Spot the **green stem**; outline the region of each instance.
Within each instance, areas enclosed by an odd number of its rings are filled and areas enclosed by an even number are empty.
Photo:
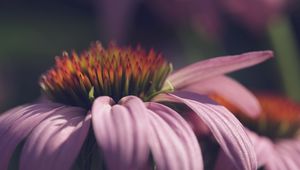
[[[300,102],[300,78],[299,73],[300,75],[299,58],[299,52],[297,48],[295,37],[288,18],[282,17],[270,24],[269,30],[269,36],[276,53],[275,55],[279,71],[280,71],[285,92],[290,97]]]

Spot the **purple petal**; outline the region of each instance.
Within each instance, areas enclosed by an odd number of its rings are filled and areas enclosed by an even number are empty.
[[[300,153],[300,143],[299,139],[295,139],[291,138],[292,139],[287,139],[277,142],[275,148],[276,146],[276,150],[284,163],[285,163],[286,168],[284,169],[300,169],[300,163],[299,159]]]
[[[269,170],[281,170],[286,169],[285,165],[284,164],[279,158],[277,155],[268,155],[268,162],[263,166],[264,168],[262,169]],[[277,154],[276,152],[275,154]]]
[[[192,128],[194,132],[198,139],[199,138],[205,137],[209,135],[210,135],[210,131],[208,127],[206,125],[198,115],[192,111],[188,112],[184,114],[181,114],[181,115]]]
[[[236,168],[233,161],[231,160],[230,159],[224,152],[225,151],[220,150],[220,152],[217,158],[215,165],[214,170],[240,170]]]
[[[228,77],[224,76],[218,76],[190,85],[182,88],[182,90],[184,90],[207,95],[217,95],[223,98],[231,104],[235,106],[243,112],[252,117],[256,117],[260,113],[261,109],[260,105],[255,96],[248,90],[243,86],[236,81]]]
[[[20,165],[20,169],[23,170],[41,169],[46,170],[67,170],[71,168],[75,160],[81,149],[82,144],[83,144],[88,133],[91,120],[90,114],[85,117],[85,112],[83,109],[74,107],[65,107],[57,111],[42,122],[34,129],[26,141],[23,148],[21,156]]]
[[[167,107],[163,105],[156,103],[151,102],[147,105],[150,114],[149,119],[151,126],[149,129],[151,138],[149,138],[151,150],[157,169],[185,170],[196,169],[203,169],[203,165],[201,151],[198,143],[196,137],[191,128],[188,124],[178,113]]]
[[[273,154],[269,155],[268,156],[268,162],[263,166],[265,170],[295,170],[300,169],[295,166],[294,162],[291,161],[283,157],[275,150],[274,150]]]
[[[269,138],[262,136],[260,136],[251,131],[247,130],[247,133],[253,143],[257,157],[259,167],[264,166],[266,170],[275,170],[288,169],[295,170],[300,168],[299,155],[300,157],[300,142],[295,139],[290,139],[278,141],[275,142],[270,140]]]
[[[275,154],[274,145],[272,141],[270,139],[263,136],[259,136],[259,135],[249,130],[246,130],[247,133],[252,142],[257,156],[258,166],[259,167],[263,166],[264,165],[268,162],[270,162],[270,155],[274,155]]]
[[[289,169],[293,170],[300,169],[300,164],[299,160],[300,152],[300,142],[294,139],[286,140],[274,143],[269,139],[263,136],[260,136],[248,130],[247,129],[247,133],[253,143],[257,157],[258,167],[265,167],[266,170],[276,170]],[[216,163],[215,170],[235,170],[233,163],[229,159],[223,152],[221,152]]]
[[[277,169],[279,170],[283,169],[292,170],[298,170],[300,168],[298,164],[299,164],[299,155],[297,155],[298,160],[297,161],[293,160],[290,154],[286,152],[278,152],[278,158],[279,158],[281,159],[275,162],[278,162],[274,164],[284,163],[283,164],[285,165],[281,167],[278,166]],[[269,165],[271,163],[270,161]],[[266,167],[268,167],[267,164]]]
[[[39,123],[50,115],[54,114],[56,111],[61,109],[61,105],[55,104],[36,104],[32,105],[27,105],[18,107],[7,112],[0,116],[0,154],[1,152],[0,161],[0,169],[7,169],[9,161],[16,147],[22,140],[28,136],[28,135]]]
[[[250,140],[244,130],[240,122],[236,119],[232,113],[222,106],[214,104],[210,99],[203,100],[203,96],[198,95],[193,93],[188,94],[186,93],[176,93],[176,95],[172,94],[169,94],[170,98],[176,99],[176,100],[185,104],[191,108],[203,121],[207,125],[225,153],[235,164],[236,168],[241,169],[247,169],[251,170],[256,168],[256,158],[255,154],[254,149]]]
[[[198,82],[211,77],[227,73],[244,68],[260,63],[273,56],[273,53],[270,51],[262,51],[258,52],[252,52],[246,53],[239,55],[228,56],[213,58],[198,62],[189,66],[183,68],[177,71],[170,75],[168,79],[176,89],[180,89],[186,86],[191,85]]]
[[[272,160],[275,154],[276,154],[274,148],[272,141],[266,137],[260,136],[254,133],[249,130],[246,130],[247,133],[253,144],[256,154],[258,163],[258,167],[261,167],[268,163],[272,163],[273,162]],[[215,167],[215,170],[239,170],[234,167],[234,162],[230,161],[230,160],[226,154],[222,151],[220,151]]]
[[[92,118],[94,131],[97,142],[99,145],[106,161],[107,168],[112,170],[117,169],[141,169],[145,164],[149,155],[149,149],[147,141],[147,121],[146,116],[147,112],[146,108],[144,104],[139,98],[132,96],[121,99],[121,103],[111,106],[111,99],[108,97],[100,97],[95,100],[92,109]]]

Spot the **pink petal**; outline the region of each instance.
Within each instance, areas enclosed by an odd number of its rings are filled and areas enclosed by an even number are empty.
[[[260,113],[261,109],[260,105],[255,96],[248,90],[243,86],[236,81],[226,76],[219,76],[211,78],[204,80],[206,81],[201,81],[194,84],[183,87],[182,90],[184,90],[207,95],[213,95],[215,94],[222,97],[231,104],[235,106],[243,112],[252,117],[256,117]]]
[[[21,106],[11,110],[0,116],[0,154],[1,152],[0,161],[0,169],[7,169],[9,161],[16,147],[23,139],[27,137],[30,132],[43,120],[57,111],[61,109],[61,105],[55,104],[36,104],[32,105],[27,105]]]
[[[275,153],[276,155],[272,141],[266,137],[260,136],[254,133],[249,130],[246,130],[247,133],[253,144],[256,154],[258,163],[258,167],[261,167],[268,163],[272,163],[272,155],[273,157]],[[230,161],[230,160],[226,154],[222,151],[219,154],[215,167],[215,170],[238,170],[238,169],[234,167],[234,162]]]
[[[247,133],[253,143],[257,157],[258,167],[265,167],[266,170],[276,170],[289,169],[293,170],[300,169],[300,164],[299,160],[300,152],[300,142],[294,139],[286,140],[274,143],[269,139],[263,136],[260,136],[251,131],[247,130]],[[230,162],[228,157],[222,152],[221,152],[216,163],[215,170],[237,170],[234,167],[233,162]]]
[[[264,165],[264,169],[267,170],[294,170],[299,169],[294,167],[296,167],[294,163],[291,161],[287,159],[282,159],[283,157],[275,150],[273,154],[272,155],[268,155],[268,162]]]
[[[251,170],[256,168],[256,158],[255,154],[254,149],[250,140],[246,134],[241,124],[227,109],[222,106],[215,104],[210,100],[194,93],[178,93],[174,94],[169,94],[170,98],[176,99],[177,101],[185,104],[191,108],[203,121],[207,125],[225,153],[235,164],[238,169],[247,169]]]
[[[81,149],[81,147],[84,142],[89,130],[91,116],[89,115],[85,117],[85,112],[83,109],[74,107],[65,107],[61,109],[54,112],[56,113],[50,116],[42,122],[33,130],[31,134],[26,141],[23,148],[21,156],[20,165],[20,169],[23,170],[41,169],[46,170],[66,170],[70,169],[74,162]]]
[[[215,165],[214,170],[240,170],[236,168],[233,161],[231,160],[230,159],[224,152],[225,151],[220,150],[220,152],[217,158]]]
[[[107,167],[112,170],[117,169],[141,169],[145,164],[149,155],[149,148],[147,142],[147,119],[146,115],[147,111],[145,105],[139,98],[132,96],[121,99],[120,104],[116,104],[112,106],[111,99],[108,97],[100,97],[95,100],[92,109],[92,118],[94,131],[97,142],[100,147],[106,162]]]
[[[295,139],[291,138],[292,139],[286,139],[276,143],[276,149],[278,153],[278,154],[285,163],[286,167],[286,169],[300,169],[300,163],[299,159],[300,155],[300,143],[299,139]]]
[[[206,136],[210,135],[210,131],[208,127],[206,125],[198,115],[192,111],[188,112],[180,115],[189,123],[189,124],[192,128],[194,132],[197,137],[197,138],[208,137]]]
[[[281,167],[277,167],[278,170],[284,169],[291,170],[298,170],[300,168],[298,164],[299,164],[299,155],[297,155],[298,160],[297,161],[293,160],[291,156],[292,156],[292,155],[286,152],[282,152],[278,151],[278,157],[281,159],[279,160],[274,164],[282,163],[285,165]],[[270,161],[269,165],[271,163]],[[268,167],[267,164],[266,167]],[[282,168],[283,167],[285,168]]]
[[[262,51],[258,52],[252,52],[246,53],[239,55],[228,56],[213,58],[198,62],[189,66],[183,68],[177,71],[170,75],[168,79],[176,89],[180,89],[186,86],[191,85],[195,83],[199,83],[199,81],[203,81],[208,78],[215,76],[225,74],[237,70],[244,68],[260,63],[273,56],[272,51]]]
[[[149,111],[149,119],[151,126],[149,129],[151,138],[149,138],[150,142],[151,151],[153,155],[154,161],[156,164],[157,169],[184,170],[199,169],[203,169],[203,165],[201,151],[198,143],[194,133],[191,128],[188,124],[178,113],[167,107],[163,105],[156,103],[151,102],[147,104]]]
[[[259,167],[263,166],[264,165],[268,162],[270,162],[270,155],[274,155],[275,154],[274,145],[272,141],[268,138],[263,136],[259,136],[259,135],[249,130],[246,130],[247,133],[252,142],[257,156],[258,166]]]

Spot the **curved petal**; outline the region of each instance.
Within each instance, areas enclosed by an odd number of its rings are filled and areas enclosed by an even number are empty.
[[[268,138],[263,136],[260,136],[249,130],[247,130],[247,133],[249,137],[253,143],[257,157],[258,165],[258,167],[265,167],[266,170],[270,170],[295,169],[299,169],[300,167],[300,163],[298,158],[300,154],[300,144],[298,140],[293,139],[278,141],[275,143]]]
[[[274,149],[274,146],[271,140],[265,137],[261,136],[258,135],[251,131],[246,129],[247,134],[252,142],[254,147],[257,158],[258,164],[258,168],[263,166],[267,164],[267,163],[271,163],[274,161],[272,161],[274,156],[276,153]],[[220,151],[215,167],[215,170],[238,170],[238,169],[234,167],[234,164],[223,151]]]
[[[286,168],[284,169],[300,169],[300,164],[299,160],[300,152],[300,141],[296,139],[287,139],[276,143],[276,151],[277,151],[279,156],[284,163]]]
[[[196,169],[203,169],[203,162],[200,148],[196,137],[191,128],[188,124],[178,113],[171,109],[163,105],[156,103],[151,102],[147,104],[150,113],[149,118],[150,124],[152,125],[149,129],[151,138],[149,138],[151,150],[156,164],[157,169],[187,170]]]
[[[181,115],[192,128],[194,132],[198,139],[199,138],[205,137],[210,135],[210,131],[208,127],[206,125],[198,115],[192,111],[189,112],[184,114],[181,114]]]
[[[281,167],[277,166],[279,167],[275,167],[279,170],[285,169],[290,170],[295,170],[299,169],[299,166],[296,164],[299,164],[299,156],[297,161],[293,161],[295,160],[291,159],[291,155],[289,153],[285,152],[278,151],[278,159],[279,157],[278,161],[275,162],[278,162],[274,164],[280,164],[278,163],[285,165]],[[271,163],[270,161],[269,165]],[[283,167],[285,168],[282,168]]]
[[[147,142],[147,132],[146,134],[147,122],[146,115],[147,111],[145,105],[139,98],[132,96],[129,97],[126,97],[121,100],[120,105],[118,104],[111,106],[111,102],[112,100],[108,97],[100,97],[95,100],[92,109],[92,115],[93,127],[96,139],[106,161],[107,168],[112,170],[119,169],[141,169],[145,164],[149,155],[149,148]]]
[[[272,155],[268,155],[269,159],[268,157],[268,162],[266,162],[265,166],[264,164],[264,169],[269,170],[281,170],[285,169],[290,170],[298,169],[299,168],[295,168],[294,163],[287,159],[286,159],[279,155],[279,153],[275,150],[273,154]]]
[[[169,97],[173,100],[177,100],[177,101],[185,104],[193,110],[203,121],[208,127],[220,145],[223,150],[226,154],[235,164],[236,168],[240,169],[244,169],[251,170],[255,169],[257,165],[255,152],[251,142],[244,130],[243,126],[241,124],[227,109],[222,106],[216,104],[212,101],[207,98],[194,93],[177,93],[175,94],[169,94]]]
[[[231,104],[236,107],[244,113],[251,117],[255,117],[259,115],[261,108],[259,103],[255,96],[248,90],[246,88],[236,81],[226,76],[218,76],[216,77],[210,78],[203,81],[197,82],[194,84],[183,87],[182,90],[189,91],[201,94],[210,95],[216,95],[221,97]]]
[[[207,78],[227,73],[244,68],[260,63],[273,56],[272,51],[261,51],[257,52],[253,52],[245,53],[240,55],[226,56],[208,59],[203,61],[198,62],[189,66],[183,68],[175,72],[168,77],[168,79],[175,88],[176,89],[180,89],[184,87],[198,82]]]
[[[84,142],[89,130],[90,122],[90,115],[85,117],[85,110],[80,108],[72,107],[65,107],[57,111],[42,122],[34,129],[26,141],[23,148],[20,161],[20,169],[23,170],[41,169],[46,170],[66,170],[70,169],[72,165],[80,151],[81,147]]]
[[[231,161],[233,160],[229,160],[231,159],[225,154],[223,150],[220,150],[220,154],[219,152],[215,165],[214,170],[240,170],[236,168],[234,164],[235,163]]]
[[[259,136],[259,135],[251,131],[246,129],[246,131],[249,137],[253,144],[256,154],[258,163],[258,167],[264,166],[268,161],[269,163],[271,159],[269,159],[270,157],[270,155],[275,155],[274,145],[272,141],[270,139],[263,136]]]
[[[29,135],[32,130],[43,120],[57,111],[61,109],[61,105],[57,104],[34,104],[32,105],[26,105],[18,107],[8,111],[0,116],[0,151],[1,154],[0,159],[0,169],[7,169],[8,167],[9,161],[15,149],[20,142]]]

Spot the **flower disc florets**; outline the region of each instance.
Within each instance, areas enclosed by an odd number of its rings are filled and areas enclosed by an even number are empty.
[[[261,95],[256,95],[262,107],[262,112],[260,116],[259,121],[255,123],[250,121],[251,128],[255,129],[256,131],[273,139],[284,138],[289,138],[294,137],[299,134],[300,124],[300,105],[289,99],[281,96],[264,94],[259,94]]]
[[[257,118],[251,118],[242,112],[236,107],[227,101],[223,98],[217,95],[211,95],[210,97],[219,103],[226,107],[238,117],[245,126],[261,135],[269,137],[271,139],[275,140],[283,138],[289,138],[294,137],[300,133],[300,105],[289,99],[281,96],[269,94],[255,94],[261,106],[262,110],[260,114]]]
[[[56,57],[56,65],[40,78],[40,85],[44,93],[53,100],[62,103],[89,108],[93,101],[93,99],[99,96],[110,96],[116,101],[127,95],[134,95],[139,97],[146,102],[159,93],[163,92],[162,88],[165,81],[172,68],[171,64],[164,59],[161,54],[158,54],[151,50],[147,53],[139,47],[135,49],[129,48],[122,48],[112,44],[105,50],[100,43],[97,42],[92,45],[90,49],[80,54],[73,52],[70,54],[64,52],[61,57]]]

